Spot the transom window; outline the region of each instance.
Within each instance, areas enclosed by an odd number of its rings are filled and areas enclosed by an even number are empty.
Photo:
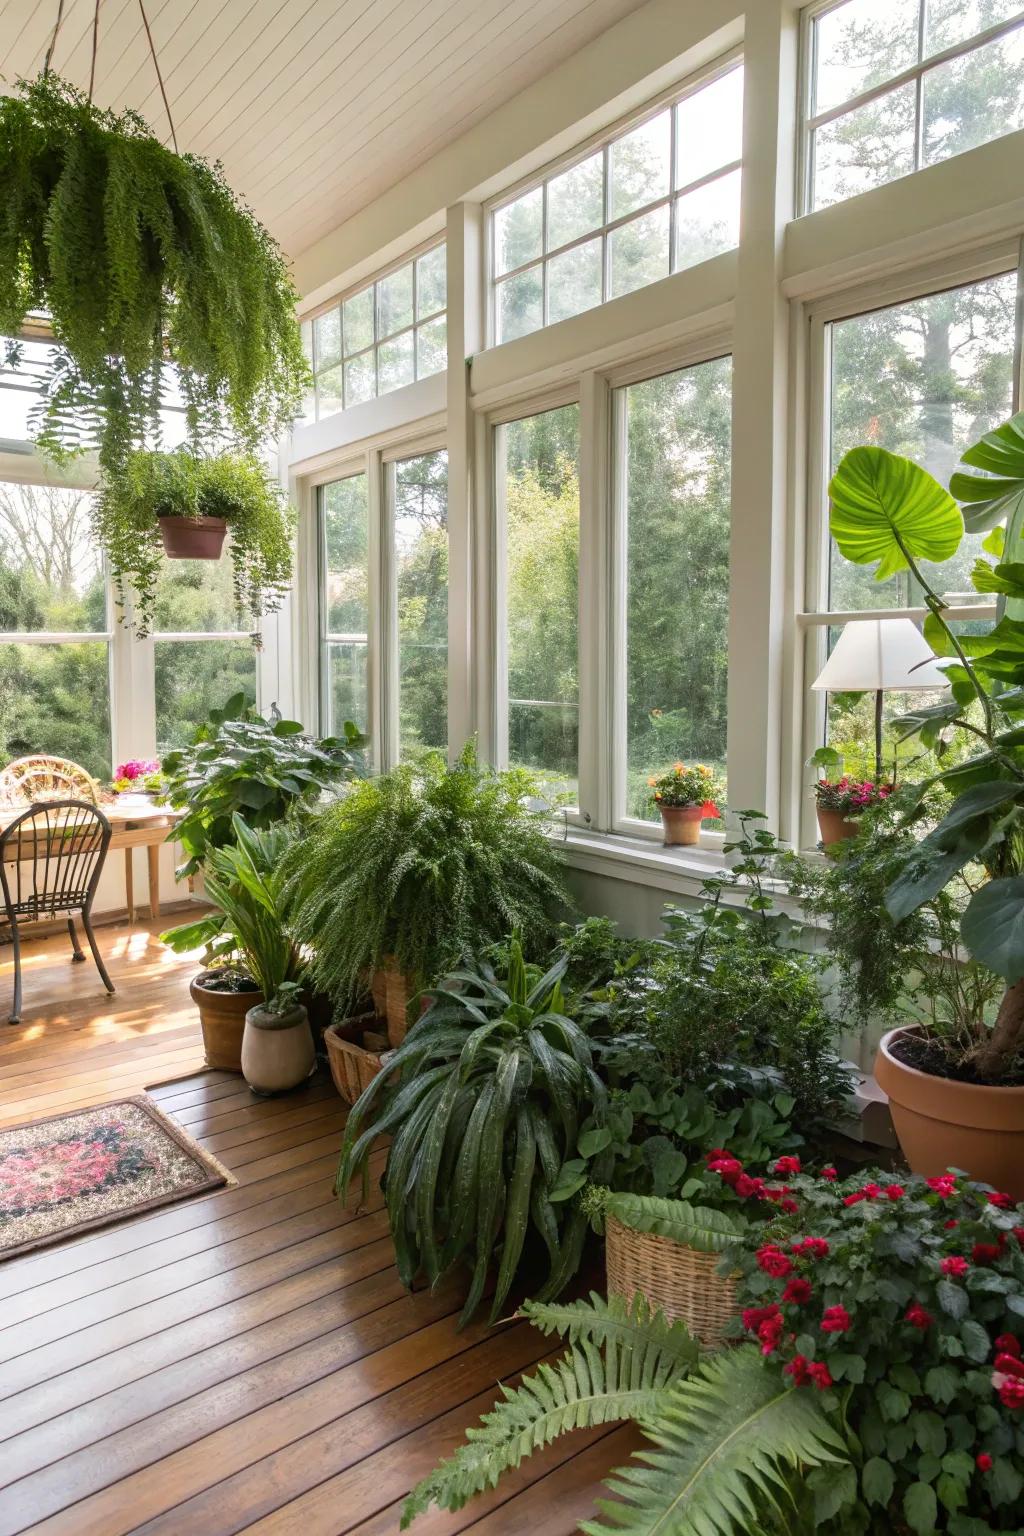
[[[318,420],[442,371],[447,367],[446,246],[442,242],[346,296],[302,327],[304,339],[315,377],[314,398],[306,410]]]
[[[831,0],[810,10],[806,39],[808,95],[805,129],[805,211],[822,208],[963,152],[1024,126],[1024,9],[1019,0]]]
[[[601,144],[531,188],[501,203],[492,211],[493,338],[499,344],[584,311],[733,248],[738,244],[743,90],[743,63],[737,62],[681,94],[677,100]]]

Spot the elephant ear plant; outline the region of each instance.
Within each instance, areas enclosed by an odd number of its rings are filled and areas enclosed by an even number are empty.
[[[472,1280],[459,1325],[466,1323],[482,1301],[492,1256],[500,1254],[490,1318],[498,1318],[532,1237],[548,1263],[540,1298],[556,1296],[579,1267],[588,1220],[578,1205],[552,1200],[560,1168],[577,1145],[580,1122],[589,1113],[602,1125],[607,1091],[593,1068],[590,1043],[580,1025],[564,1013],[561,986],[565,958],[545,973],[524,962],[520,940],[512,937],[507,970],[499,975],[485,960],[453,972],[429,994],[432,1001],[390,1061],[359,1098],[348,1117],[335,1190],[344,1199],[354,1176],[362,1174],[365,1194],[368,1156],[378,1136],[392,1136],[382,1182],[400,1276],[409,1288],[422,1271],[432,1286],[457,1264],[469,1265]],[[594,1176],[605,1177],[609,1169],[601,1164]]]

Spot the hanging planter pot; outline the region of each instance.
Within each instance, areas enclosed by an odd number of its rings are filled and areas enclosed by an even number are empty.
[[[214,517],[193,518],[166,515],[158,518],[157,523],[165,554],[171,559],[189,559],[218,560],[221,556],[227,531],[226,519]]]

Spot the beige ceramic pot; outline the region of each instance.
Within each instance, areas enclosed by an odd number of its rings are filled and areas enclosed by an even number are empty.
[[[668,806],[663,804],[659,806],[662,819],[664,834],[664,845],[669,846],[693,846],[698,844],[703,813],[701,806]]]
[[[858,823],[856,819],[845,816],[843,812],[818,805],[816,810],[821,842],[826,847],[857,835]]]
[[[284,1013],[270,1012],[258,1005],[250,1008],[246,1015],[241,1051],[241,1069],[247,1083],[257,1093],[269,1095],[285,1092],[303,1083],[314,1069],[316,1060],[314,1043],[306,1009],[298,1004]]]
[[[914,1172],[932,1178],[952,1167],[964,1170],[973,1178],[1010,1194],[1016,1200],[1024,1200],[1024,1087],[998,1087],[966,1083],[927,1074],[901,1062],[890,1050],[894,1039],[908,1031],[894,1030],[883,1036],[875,1063],[875,1079],[889,1097],[890,1111],[903,1154]]]
[[[199,1010],[207,1066],[213,1069],[241,1072],[241,1051],[246,1012],[264,1000],[257,988],[246,991],[224,991],[212,989],[205,983],[220,973],[208,970],[196,977],[190,985],[190,993]]]

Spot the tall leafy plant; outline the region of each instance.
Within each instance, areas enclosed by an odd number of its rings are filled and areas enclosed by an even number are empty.
[[[16,338],[30,312],[48,312],[58,349],[48,365],[36,435],[41,448],[55,455],[95,448],[105,471],[119,470],[130,450],[159,439],[163,367],[173,363],[194,437],[221,426],[249,449],[278,434],[297,413],[308,375],[295,314],[296,294],[278,245],[229,188],[219,168],[193,155],[177,155],[160,143],[137,113],[101,111],[76,89],[52,75],[17,83],[14,93],[0,99],[0,333]]]

